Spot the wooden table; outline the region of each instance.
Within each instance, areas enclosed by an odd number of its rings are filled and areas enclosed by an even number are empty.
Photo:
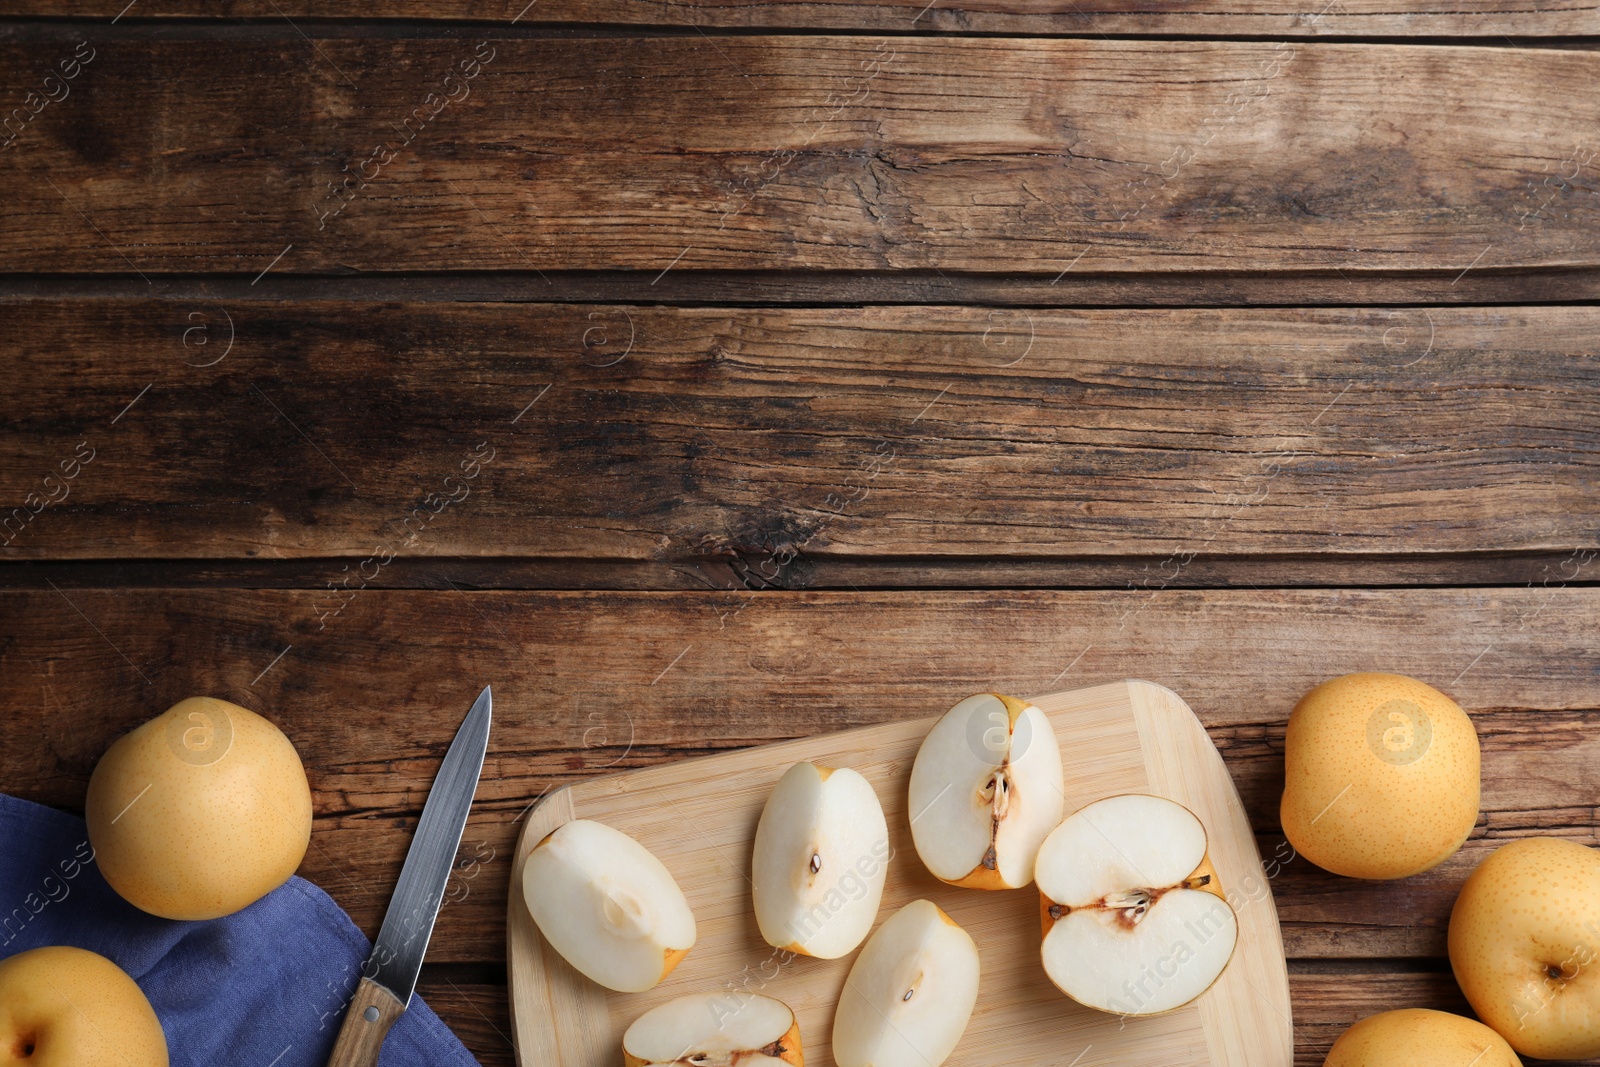
[[[1189,0],[867,0],[861,3],[389,0],[138,0],[4,1],[0,244],[0,790],[78,811],[93,764],[112,738],[186,695],[216,694],[270,714],[300,747],[316,794],[316,829],[303,871],[374,932],[439,757],[477,688],[495,684],[497,732],[420,990],[487,1066],[510,1064],[502,926],[515,821],[543,791],[611,769],[937,711],[981,688],[1032,694],[1136,675],[1172,686],[1195,706],[1230,765],[1267,856],[1291,962],[1299,1063],[1312,1066],[1354,1018],[1407,1004],[1465,1010],[1443,955],[1447,911],[1465,874],[1501,841],[1536,833],[1595,843],[1600,540],[1600,55],[1562,40],[1600,34],[1596,4],[1513,0],[1480,14],[1443,0]],[[1439,685],[1472,712],[1483,742],[1483,816],[1467,847],[1437,870],[1394,885],[1337,879],[1294,857],[1277,826],[1284,720],[1316,681],[1356,669],[1394,669]]]

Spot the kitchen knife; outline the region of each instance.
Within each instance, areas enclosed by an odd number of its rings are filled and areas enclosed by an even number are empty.
[[[454,861],[485,758],[492,717],[492,694],[487,685],[474,703],[445,756],[428,797],[382,925],[352,998],[327,1067],[375,1067],[384,1037],[409,1004]]]

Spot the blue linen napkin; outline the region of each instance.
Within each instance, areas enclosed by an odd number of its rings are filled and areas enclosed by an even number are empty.
[[[174,1067],[324,1067],[370,945],[352,921],[324,891],[297,877],[239,913],[212,921],[180,922],[150,916],[119,898],[94,865],[83,819],[0,793],[0,959],[43,945],[68,945],[94,951],[114,961],[138,982],[162,1023]],[[477,1067],[474,1058],[420,998],[415,996],[383,1044],[379,1067]]]

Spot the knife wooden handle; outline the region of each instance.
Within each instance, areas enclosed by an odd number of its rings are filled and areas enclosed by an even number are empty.
[[[386,989],[364,976],[360,981],[349,1005],[337,1039],[326,1067],[377,1067],[381,1046],[386,1034],[405,1009],[398,999]]]

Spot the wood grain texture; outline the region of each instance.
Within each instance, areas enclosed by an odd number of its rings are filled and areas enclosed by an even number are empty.
[[[1599,670],[1600,588],[1552,585],[1511,589],[1081,592],[1020,591],[709,594],[367,591],[319,628],[315,591],[170,589],[25,591],[0,594],[0,706],[18,710],[0,718],[0,779],[12,794],[77,811],[95,761],[115,737],[181,699],[201,692],[233,700],[274,718],[306,758],[317,819],[303,874],[325,887],[370,935],[377,929],[425,796],[455,727],[438,716],[492,681],[502,711],[429,958],[439,963],[503,960],[507,870],[519,818],[533,798],[586,777],[756,744],[937,714],[973,691],[1035,692],[1141,675],[1181,692],[1209,729],[1241,793],[1270,872],[1291,957],[1437,957],[1455,888],[1488,846],[1530,832],[1596,843],[1590,812],[1600,805],[1593,678]],[[1357,882],[1328,875],[1288,852],[1276,825],[1284,721],[1297,697],[1323,679],[1361,669],[1390,669],[1437,684],[1473,714],[1483,742],[1483,817],[1465,852],[1437,871],[1402,884]]]
[[[382,1044],[389,1030],[406,1009],[388,989],[363,976],[360,980],[346,1009],[327,1067],[377,1067]]]
[[[906,798],[912,760],[937,715],[591,779],[552,794],[530,813],[513,854],[507,927],[511,1002],[523,1067],[608,1067],[618,1059],[622,1032],[639,1014],[678,995],[722,989],[773,995],[796,1010],[809,1067],[834,1067],[829,1036],[833,1006],[855,956],[836,960],[785,959],[766,945],[751,920],[748,865],[755,826],[773,784],[796,761],[856,769],[873,785],[888,820],[891,855],[879,920],[916,899],[931,899],[973,936],[981,948],[983,973],[973,1020],[949,1061],[953,1066],[1020,1067],[1074,1055],[1083,1066],[1174,1067],[1215,1063],[1286,1067],[1293,1057],[1288,984],[1275,912],[1253,835],[1226,769],[1187,705],[1171,691],[1147,682],[1130,681],[1032,698],[1050,717],[1068,763],[1064,804],[1069,812],[1104,796],[1148,791],[1180,801],[1206,823],[1212,860],[1239,921],[1239,947],[1215,986],[1197,1003],[1154,1018],[1124,1020],[1074,1005],[1051,987],[1038,968],[1037,892],[991,893],[945,886],[923,869],[911,841]],[[694,908],[700,935],[689,955],[658,987],[640,994],[613,994],[582,977],[544,943],[521,902],[519,873],[529,851],[554,828],[573,817],[596,819],[635,837],[671,870]]]
[[[1446,553],[1537,552],[1600,547],[1600,352],[1592,307],[1062,311],[966,308],[703,309],[594,306],[27,300],[0,304],[0,325],[12,338],[0,368],[12,384],[0,401],[0,558],[343,558],[308,584],[381,585],[393,560],[415,575],[426,557],[505,557],[677,565],[676,585],[803,585],[814,567],[836,558],[879,569],[856,583],[901,582],[892,572],[952,559],[1034,565],[1003,580],[1033,582],[1067,561],[1129,558],[1118,583],[1147,589],[1181,582],[1193,562],[1252,556],[1250,580],[1275,583],[1270,556],[1412,556],[1412,574],[1450,583]]]
[[[513,1067],[505,921],[513,853],[531,799],[599,775],[852,727],[909,722],[985,687],[1037,693],[1136,675],[1170,684],[1194,705],[1240,794],[1283,921],[1299,1067],[1313,1067],[1356,1018],[1403,1005],[1467,1011],[1442,955],[1448,910],[1463,879],[1500,842],[1536,833],[1598,845],[1597,367],[1600,9],[1594,0],[1311,0],[684,0],[373,0],[0,0],[0,193],[0,789],[78,811],[93,762],[116,735],[192,692],[230,697],[281,722],[307,759],[317,812],[304,869],[374,933],[453,725],[440,718],[489,680],[503,693],[501,721],[418,991],[488,1067]],[[1284,720],[1296,696],[1327,676],[1369,667],[1404,671],[1441,686],[1471,711],[1483,745],[1483,814],[1464,850],[1400,885],[1341,880],[1296,857],[1277,826]],[[83,34],[96,52],[61,101],[39,100]],[[467,97],[438,107],[446,74],[491,46]],[[497,450],[478,478],[444,484],[481,440]],[[336,1026],[337,990],[286,990]],[[1104,35],[1231,35],[1235,40],[1105,40]]]
[[[13,204],[0,220],[0,271],[233,271],[237,273],[513,269],[937,269],[1055,275],[1063,270],[1451,270],[1592,266],[1600,261],[1592,134],[1600,120],[1600,56],[1585,51],[1307,43],[786,36],[511,39],[305,39],[285,26],[282,40],[105,40],[70,95],[21,126],[1,188]],[[57,60],[56,42],[0,45],[1,94],[21,101]]]
[[[361,4],[323,0],[143,0],[122,22],[175,18],[324,20],[331,19],[468,20],[513,25],[611,24],[642,27],[804,28],[856,31],[1046,34],[1242,34],[1287,37],[1334,35],[1518,37],[1600,34],[1600,9],[1579,0],[1556,4],[1527,0],[1497,3],[1491,8],[1463,8],[1446,0],[1313,0],[1198,0],[1178,6],[1147,0],[944,0],[930,7],[922,0],[879,0],[847,3],[840,0],[763,0],[753,3],[711,0],[672,4],[657,0],[543,0],[530,10],[522,0],[487,5],[469,0],[390,0]],[[0,16],[116,16],[118,5],[100,0],[9,0],[0,6]]]

